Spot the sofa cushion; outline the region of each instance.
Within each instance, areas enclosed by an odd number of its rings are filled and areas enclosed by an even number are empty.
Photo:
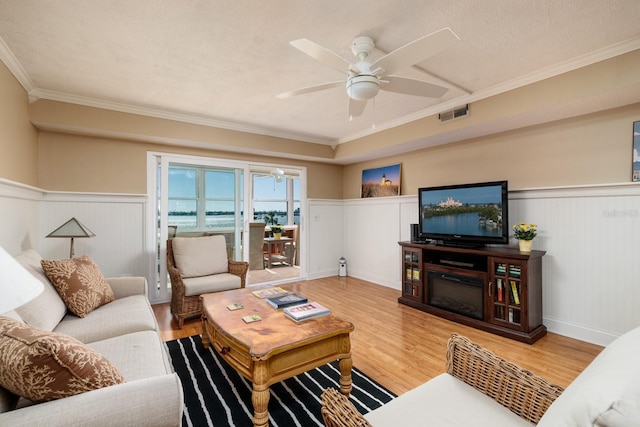
[[[507,409],[491,398],[451,375],[444,373],[394,399],[386,404],[364,415],[364,418],[374,426],[379,427],[387,426],[391,427],[406,426],[470,426],[479,427],[486,426],[490,427],[503,426],[532,426],[532,424]],[[428,411],[424,408],[428,402]]]
[[[229,273],[222,273],[209,276],[197,277],[183,279],[185,292],[185,296],[201,295],[206,293],[217,292],[228,290],[237,289],[241,288],[241,279],[239,276]]]
[[[640,393],[640,365],[637,358],[640,353],[640,327],[617,338],[602,351],[592,362],[563,392],[548,409],[539,422],[538,426],[564,426],[595,425],[597,420],[604,420],[615,415],[611,410],[634,412],[626,402],[637,398]],[[636,399],[636,408],[638,403]]]
[[[79,317],[84,317],[93,310],[98,307],[114,300],[114,295],[109,285],[96,264],[87,255],[75,258],[56,261],[52,260],[42,260],[41,265],[46,275],[54,286],[70,311]]]
[[[77,340],[64,335],[40,330],[7,317],[0,315],[0,385],[18,395],[35,402],[49,401],[125,382],[124,377],[107,359]]]
[[[93,311],[83,318],[70,315],[66,316],[53,331],[71,336],[86,344],[118,336],[141,331],[157,331],[157,324],[151,306],[144,295],[135,295],[116,300]]]
[[[179,237],[172,239],[172,245],[175,264],[179,271],[182,277],[198,277],[228,272],[228,261],[226,247],[226,241],[223,235],[188,238],[181,238]]]
[[[87,345],[108,359],[123,375],[129,382],[151,377],[172,373],[173,369],[169,361],[165,347],[158,334],[153,331],[144,331],[123,335],[89,344]]]
[[[44,290],[40,295],[28,303],[15,310],[26,323],[43,330],[52,331],[64,316],[67,312],[67,307],[53,286],[44,273],[41,266],[41,256],[34,250],[28,250],[16,256],[15,259],[26,269],[44,285]]]

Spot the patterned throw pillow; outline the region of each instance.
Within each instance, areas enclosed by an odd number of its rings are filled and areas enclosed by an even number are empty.
[[[84,317],[96,308],[113,301],[115,297],[111,288],[95,263],[87,255],[75,258],[57,261],[49,260],[42,260],[41,265],[46,275],[56,289],[68,309],[78,317]]]
[[[72,337],[57,333],[42,331],[5,316],[0,316],[0,385],[15,394],[35,402],[42,402],[61,398],[125,382],[124,378],[114,365],[97,352]]]

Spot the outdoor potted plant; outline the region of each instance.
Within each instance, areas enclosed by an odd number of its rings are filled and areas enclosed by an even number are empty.
[[[515,237],[518,241],[520,251],[525,252],[530,252],[532,249],[532,243],[537,234],[537,224],[528,224],[521,222],[513,226],[514,233]]]
[[[278,224],[274,224],[270,226],[271,231],[273,235],[274,239],[280,239],[282,234],[284,230],[284,227]]]

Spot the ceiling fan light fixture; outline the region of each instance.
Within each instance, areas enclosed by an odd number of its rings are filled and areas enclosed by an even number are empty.
[[[346,86],[347,93],[350,98],[360,101],[366,101],[373,98],[378,94],[379,88],[379,81],[377,77],[369,75],[359,75],[348,79]]]
[[[271,175],[275,177],[276,182],[280,183],[285,175],[285,173],[283,169],[279,168],[275,168],[271,171]]]

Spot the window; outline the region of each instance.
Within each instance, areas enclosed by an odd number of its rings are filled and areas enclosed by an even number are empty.
[[[252,175],[253,181],[253,221],[264,221],[264,216],[270,212],[274,212],[276,218],[279,224],[285,225],[289,224],[299,224],[300,212],[300,180],[296,177],[284,177],[279,183],[274,176],[255,173]]]
[[[169,166],[168,204],[168,225],[177,225],[179,230],[192,230],[231,229],[235,228],[235,199],[236,195],[235,184],[235,171],[202,167]],[[240,194],[244,191],[240,189]]]

